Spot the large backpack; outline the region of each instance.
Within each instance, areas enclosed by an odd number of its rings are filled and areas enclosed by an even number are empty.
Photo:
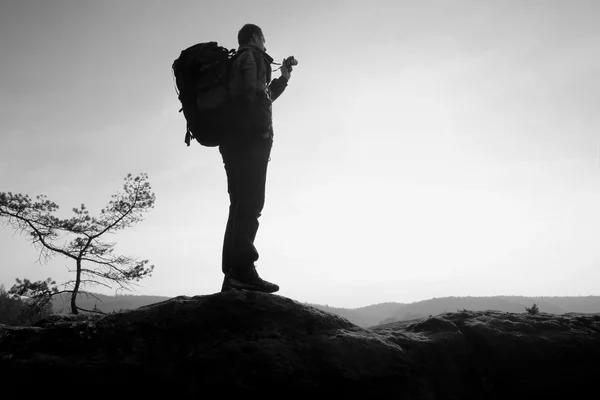
[[[180,55],[174,62],[172,67],[179,98],[182,105],[180,112],[182,111],[187,123],[187,129],[184,142],[189,146],[190,139],[194,138],[202,145],[211,147],[220,145],[228,129],[228,124],[231,120],[229,115],[230,109],[228,102],[228,84],[231,66],[237,54],[235,50],[229,50],[220,46],[215,42],[208,42],[194,45],[182,51]]]

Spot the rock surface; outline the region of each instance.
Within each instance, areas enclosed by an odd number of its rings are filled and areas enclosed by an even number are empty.
[[[280,296],[248,292],[229,292],[205,296],[179,297],[133,310],[102,316],[55,315],[31,327],[0,326],[0,376],[3,382],[2,393],[6,395],[50,393],[56,385],[64,385],[64,391],[83,390],[96,396],[158,396],[229,397],[233,395],[262,395],[269,397],[298,397],[307,395],[368,396],[388,396],[395,399],[449,399],[580,398],[597,391],[596,379],[600,376],[600,314],[527,315],[487,311],[446,313],[438,316],[362,329],[342,318]],[[17,382],[30,381],[26,391]]]

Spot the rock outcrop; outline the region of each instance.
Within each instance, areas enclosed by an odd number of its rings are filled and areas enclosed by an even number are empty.
[[[388,396],[395,399],[511,399],[581,398],[598,390],[596,380],[600,375],[600,314],[527,315],[491,311],[446,313],[438,316],[362,329],[342,318],[280,296],[248,292],[229,292],[205,296],[179,297],[133,310],[106,315],[55,315],[31,327],[0,326],[0,375],[3,395],[26,394],[30,396],[59,390],[69,393],[122,398],[129,395],[177,398],[181,396],[229,398],[234,395],[257,395],[293,398],[309,395],[364,396]],[[30,382],[25,388],[20,382]]]

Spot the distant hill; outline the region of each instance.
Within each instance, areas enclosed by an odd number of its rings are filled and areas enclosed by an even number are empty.
[[[120,295],[114,296],[110,296],[99,294],[93,294],[99,299],[86,295],[79,294],[77,298],[77,306],[85,309],[92,310],[95,306],[99,310],[106,313],[122,310],[133,309],[143,306],[164,301],[171,297],[159,296]],[[66,295],[62,295],[54,298],[53,305],[53,309],[55,313],[70,313],[70,296]]]
[[[326,305],[308,304],[321,310],[341,316],[347,319],[356,325],[363,327],[366,327],[376,325],[381,321],[389,317],[402,310],[406,305],[402,303],[387,302],[353,309],[331,307]]]
[[[473,311],[479,311],[494,310],[513,313],[521,313],[526,312],[525,307],[531,307],[534,302],[543,313],[562,314],[570,312],[581,313],[600,313],[600,296],[570,297],[535,297],[513,296],[496,296],[492,297],[450,297],[436,298],[408,304],[403,308],[398,310],[390,317],[380,322],[385,323],[413,319],[465,309]]]
[[[338,315],[361,327],[367,327],[382,324],[425,317],[465,309],[473,311],[480,311],[493,310],[514,313],[526,313],[525,307],[531,307],[534,302],[543,313],[562,314],[570,312],[581,313],[600,313],[600,296],[561,297],[492,296],[494,297],[450,297],[436,298],[407,304],[390,302],[377,304],[354,309],[333,307],[326,305],[308,304],[326,312]],[[159,296],[145,296],[129,295],[109,296],[96,294],[100,301],[91,297],[83,295],[78,296],[78,306],[91,310],[96,306],[102,312],[109,312],[135,308],[168,300],[171,297]],[[62,298],[55,298],[53,308],[56,313],[69,312],[69,298],[63,294]]]

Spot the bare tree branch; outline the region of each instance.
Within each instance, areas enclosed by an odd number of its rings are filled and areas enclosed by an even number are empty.
[[[82,285],[89,285],[87,284],[103,286],[109,289],[113,289],[111,288],[113,287],[105,283],[90,279],[82,279],[81,282]],[[81,291],[80,292],[81,294]]]
[[[70,258],[75,259],[76,257],[62,249],[56,247],[52,245],[45,240],[45,235],[29,220],[25,218],[18,215],[12,214],[8,212],[4,213],[10,217],[16,218],[19,220],[24,222],[32,231],[33,235],[41,243],[43,247],[49,250],[63,255]],[[23,226],[22,230],[24,231],[25,229]]]
[[[95,309],[97,310],[89,310],[79,307],[77,307],[78,310],[91,313],[94,313],[106,315],[106,313],[101,311],[102,310]]]

